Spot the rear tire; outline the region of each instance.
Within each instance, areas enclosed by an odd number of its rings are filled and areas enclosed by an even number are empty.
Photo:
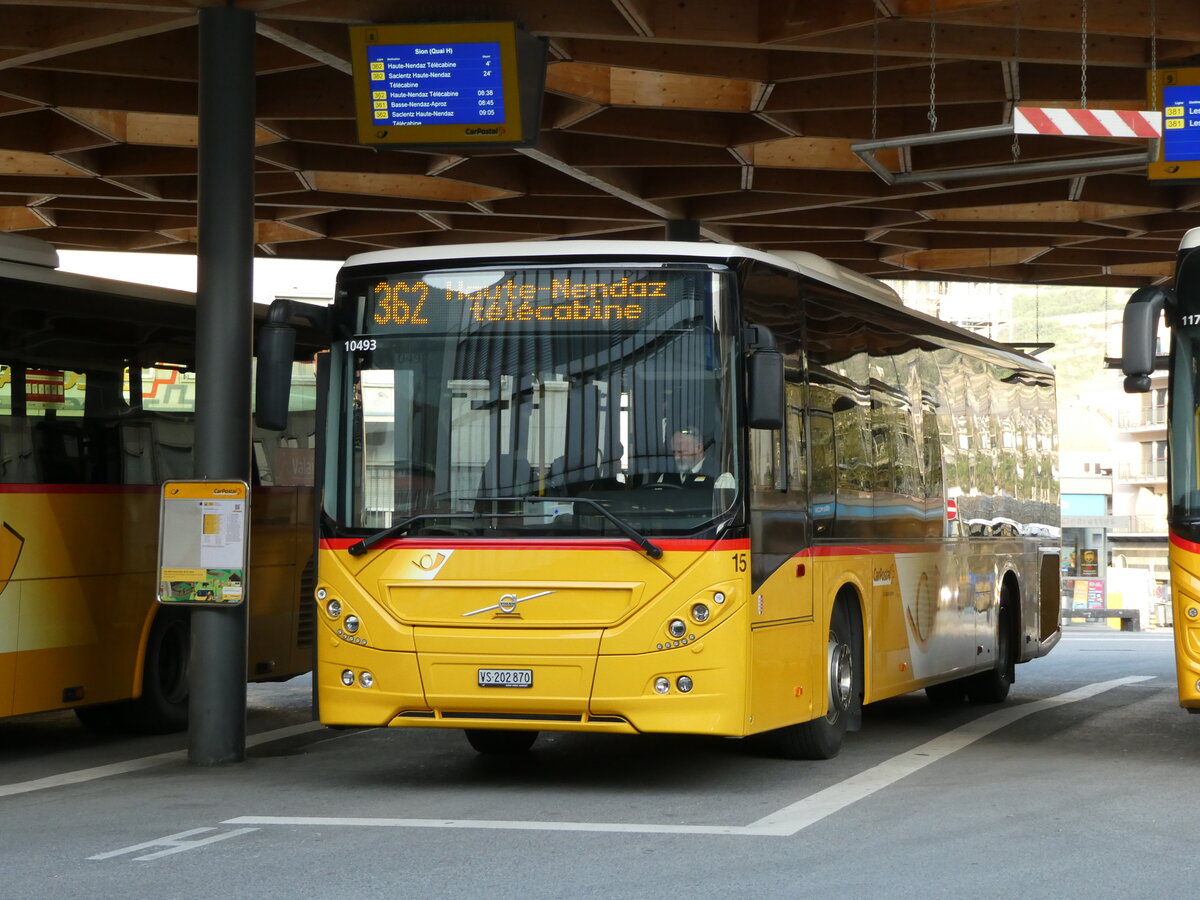
[[[854,651],[855,641],[850,619],[843,604],[839,603],[832,614],[826,656],[827,670],[828,709],[825,716],[806,722],[784,727],[770,734],[772,748],[777,755],[789,759],[831,759],[840,751],[850,718],[859,698],[860,668]]]
[[[530,750],[540,733],[534,731],[471,729],[465,729],[465,735],[472,748],[481,754],[507,756],[522,754]]]

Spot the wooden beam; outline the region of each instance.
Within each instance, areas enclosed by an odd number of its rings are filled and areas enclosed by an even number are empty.
[[[305,178],[316,190],[376,195],[388,197],[430,199],[452,202],[466,202],[491,200],[513,195],[510,191],[419,175],[350,173],[322,171],[305,171]]]
[[[89,9],[80,6],[62,7],[21,8],[4,5],[4,31],[8,41],[15,35],[20,34],[23,51],[0,61],[0,70],[30,65],[69,54],[181,29],[196,28],[197,20],[192,10],[162,12],[137,10]]]
[[[737,151],[756,167],[768,167],[854,171],[871,171],[865,162],[850,149],[853,140],[845,139],[802,137],[792,137],[739,146]],[[877,153],[876,158],[893,170],[899,166],[898,152],[894,150],[885,150]]]
[[[1038,202],[987,207],[947,208],[928,211],[929,218],[944,222],[967,221],[989,221],[1008,222],[1031,221],[1054,222],[1078,222],[1093,221],[1147,213],[1156,211],[1154,207],[1121,206],[1114,204],[1062,200],[1051,202]]]
[[[1045,248],[1034,246],[994,249],[989,248],[906,251],[895,253],[886,252],[880,255],[881,260],[904,268],[923,271],[933,271],[949,269],[984,269],[996,266],[1021,264]]]

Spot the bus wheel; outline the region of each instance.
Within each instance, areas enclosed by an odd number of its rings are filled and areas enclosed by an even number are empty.
[[[466,729],[465,735],[472,748],[484,755],[515,755],[527,752],[538,738],[538,731]]]
[[[844,605],[839,602],[831,618],[827,649],[828,710],[825,716],[806,722],[784,727],[772,733],[773,748],[778,755],[790,759],[829,759],[838,755],[856,699],[856,692],[859,681],[852,629]]]
[[[966,681],[966,693],[972,703],[999,703],[1004,701],[1008,695],[1015,673],[1015,646],[1012,627],[1014,623],[1013,604],[1010,599],[1009,590],[1003,589],[997,615],[996,660],[994,668],[970,677]]]
[[[163,734],[182,730],[187,727],[188,713],[188,670],[190,647],[190,623],[187,616],[161,612],[155,618],[148,640],[144,661],[141,697],[124,706],[121,711],[125,726],[129,731],[147,734]]]

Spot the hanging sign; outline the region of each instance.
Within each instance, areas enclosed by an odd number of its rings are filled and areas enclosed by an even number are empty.
[[[244,481],[167,481],[162,486],[159,541],[158,602],[171,605],[229,606],[242,603],[245,597],[249,530],[249,489]]]
[[[1200,68],[1180,68],[1176,69],[1160,69],[1147,73],[1149,103],[1163,113],[1162,139],[1159,144],[1157,156],[1149,163],[1148,175],[1151,180],[1200,180]]]
[[[352,26],[349,31],[358,138],[361,143],[383,148],[494,146],[517,147],[533,146],[537,141],[545,82],[546,43],[524,31],[515,22],[459,22]]]
[[[1013,117],[1014,132],[1018,134],[1034,134],[1072,136],[1139,138],[1158,138],[1162,132],[1162,115],[1159,111],[1083,109],[1071,108],[1016,107]]]

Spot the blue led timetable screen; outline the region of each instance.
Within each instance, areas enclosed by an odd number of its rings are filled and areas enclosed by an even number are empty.
[[[414,45],[379,45],[366,47],[371,90],[372,119],[375,124],[396,127],[449,124],[473,124],[492,125],[506,120],[500,42],[473,42]]]
[[[461,22],[349,26],[357,132],[359,142],[377,147],[447,149],[470,146],[535,146],[539,134],[546,65],[547,43],[512,22]]]
[[[1163,92],[1163,160],[1169,162],[1200,161],[1200,84],[1174,87],[1164,87]]]

